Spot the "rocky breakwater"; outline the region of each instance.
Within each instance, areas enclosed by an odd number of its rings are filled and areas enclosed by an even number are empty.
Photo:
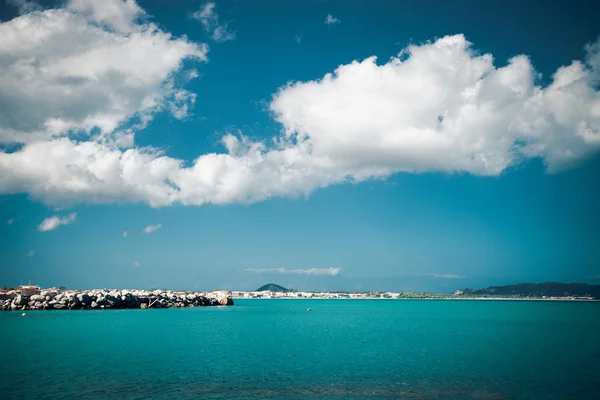
[[[230,294],[224,291],[206,292],[180,292],[157,290],[153,291],[137,290],[95,290],[58,292],[47,290],[43,290],[36,294],[27,297],[16,291],[11,291],[0,294],[0,310],[8,311],[29,310],[61,310],[102,309],[170,308],[209,306],[222,306],[233,305],[233,300]]]

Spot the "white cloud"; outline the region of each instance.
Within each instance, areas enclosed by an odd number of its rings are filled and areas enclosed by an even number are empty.
[[[219,18],[215,10],[216,7],[214,2],[209,2],[191,15],[192,18],[201,22],[207,32],[211,33],[212,39],[218,42],[223,42],[235,39],[235,32],[228,30],[228,23],[222,24],[219,23]]]
[[[155,24],[146,21],[146,13],[132,0],[106,0],[102,1],[82,0],[70,0],[64,8],[30,13],[0,24],[0,71],[0,104],[4,105],[0,117],[0,143],[26,143],[74,133],[80,138],[97,130],[99,137],[118,135],[125,122],[141,128],[160,110],[169,109],[172,102],[178,103],[177,110],[186,108],[180,103],[190,100],[186,107],[191,107],[193,97],[182,95],[181,89],[174,84],[174,74],[180,70],[185,59],[206,60],[207,46],[191,43],[185,38],[175,38],[163,31]],[[126,143],[132,144],[133,136]]]
[[[104,0],[100,1],[90,0],[68,0],[67,8],[75,12],[84,14],[91,20],[98,24],[105,25],[111,29],[119,32],[130,33],[137,30],[135,23],[137,19],[146,17],[144,10],[140,8],[134,0]]]
[[[122,237],[127,237],[128,236],[128,232],[125,230],[124,232],[123,230]]]
[[[76,213],[72,213],[65,217],[61,218],[57,216],[53,216],[45,219],[42,222],[38,227],[38,230],[43,232],[47,231],[51,231],[56,229],[60,226],[69,224],[75,221],[76,217]]]
[[[510,166],[530,157],[541,157],[551,171],[591,155],[600,148],[600,96],[594,85],[600,65],[597,61],[587,65],[577,61],[558,70],[551,84],[544,88],[535,85],[535,72],[528,58],[524,56],[513,57],[505,67],[495,68],[491,54],[478,55],[461,34],[419,46],[409,46],[400,56],[378,66],[374,57],[338,67],[334,74],[327,74],[322,80],[289,84],[276,94],[270,106],[276,119],[285,126],[287,139],[294,137],[302,143],[310,143],[311,159],[320,161],[328,170],[359,181],[369,177],[385,177],[394,172],[461,171],[479,175],[497,175]],[[592,51],[588,60],[593,60],[596,53]]]
[[[248,272],[256,273],[277,274],[283,274],[306,275],[314,275],[323,276],[321,275],[335,276],[339,275],[343,270],[340,268],[321,268],[299,269],[274,268],[272,269],[247,269],[243,271]]]
[[[140,262],[136,260],[137,261],[133,261],[132,265],[135,267],[141,267],[141,263]]]
[[[195,79],[196,78],[200,76],[200,75],[196,69],[190,69],[186,74],[186,78],[189,80]]]
[[[218,17],[215,11],[216,6],[214,2],[208,2],[198,10],[191,15],[192,18],[197,20],[201,22],[204,27],[206,31],[210,31],[217,22],[218,24]]]
[[[196,94],[185,90],[180,90],[173,96],[173,100],[169,101],[169,109],[171,113],[175,118],[180,120],[185,118],[189,116],[189,112],[191,107],[193,107],[196,98]]]
[[[183,167],[183,161],[164,156],[152,149],[130,149],[123,151],[93,142],[76,143],[66,138],[32,144],[15,153],[8,154],[0,153],[0,191],[4,193],[28,192],[33,197],[53,205],[70,205],[81,202],[96,203],[129,202],[145,202],[155,207],[170,205],[177,202],[187,205],[218,204],[259,201],[274,196],[308,193],[316,187],[325,186],[333,182],[327,170],[323,170],[312,159],[307,150],[308,143],[277,150],[265,151],[265,145],[227,135],[222,139],[229,150],[230,154],[207,154],[197,158],[191,167]]]
[[[295,36],[295,40],[299,45],[301,42],[302,38],[303,37],[299,34]]]
[[[427,276],[436,278],[445,279],[464,279],[464,276],[457,275],[453,274],[426,274],[422,276]]]
[[[217,41],[218,42],[223,42],[235,39],[235,32],[231,31],[227,29],[227,24],[223,25],[220,25],[214,28],[212,35],[213,40]]]
[[[541,158],[551,172],[569,166],[600,151],[600,95],[595,85],[600,77],[600,44],[587,46],[588,56],[585,62],[576,61],[558,69],[549,85],[544,88],[536,84],[536,73],[527,56],[517,56],[501,67],[494,67],[491,54],[477,54],[461,34],[424,44],[409,46],[398,57],[378,66],[374,57],[341,66],[320,80],[291,83],[281,88],[273,97],[269,107],[274,117],[284,127],[284,133],[270,142],[254,142],[240,135],[225,134],[221,141],[227,152],[204,154],[190,162],[169,157],[157,149],[141,148],[122,150],[104,142],[84,141],[62,138],[32,143],[13,153],[0,152],[0,194],[25,193],[48,204],[61,206],[82,203],[144,202],[152,206],[251,203],[277,196],[309,195],[314,190],[334,184],[384,178],[396,172],[465,172],[477,175],[498,175],[508,168],[535,157]]]
[[[427,277],[439,279],[464,279],[465,277],[460,275],[454,274],[441,274],[437,273],[421,274],[413,274],[408,273],[404,274],[399,274],[399,276],[420,277]]]
[[[341,21],[337,18],[334,17],[330,14],[328,14],[325,19],[324,23],[328,25],[337,24],[341,23]]]
[[[7,224],[10,225],[11,225],[20,220],[22,218],[20,217],[13,217],[15,218],[10,218],[7,220]]]
[[[30,250],[27,254],[27,257],[33,257],[35,256],[35,252],[34,250]]]
[[[161,228],[162,226],[162,224],[159,224],[155,225],[148,225],[143,229],[144,233],[149,234]]]

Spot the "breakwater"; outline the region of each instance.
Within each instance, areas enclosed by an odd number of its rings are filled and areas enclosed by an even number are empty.
[[[33,310],[61,310],[102,309],[172,308],[210,306],[222,306],[233,305],[233,300],[230,294],[224,291],[206,292],[181,292],[157,290],[153,291],[139,290],[91,290],[58,292],[49,290],[42,290],[36,293],[28,295],[13,291],[0,294],[0,310],[6,311]]]

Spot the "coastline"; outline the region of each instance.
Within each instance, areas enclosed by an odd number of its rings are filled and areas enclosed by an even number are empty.
[[[163,290],[146,290],[108,289],[78,290],[42,289],[31,286],[24,287],[12,290],[0,292],[0,311],[52,310],[109,309],[136,309],[220,306],[229,306],[234,304],[234,300],[364,300],[400,300],[459,301],[540,301],[563,302],[596,302],[600,300],[589,297],[566,296],[562,297],[477,296],[458,294],[431,294],[408,292],[389,292],[381,293],[365,292],[343,293],[317,292],[229,291],[221,290],[210,292],[194,292]]]

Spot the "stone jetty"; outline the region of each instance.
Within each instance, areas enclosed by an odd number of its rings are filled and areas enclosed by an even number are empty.
[[[143,290],[105,290],[63,291],[41,290],[29,295],[23,294],[16,290],[0,293],[0,310],[6,311],[37,310],[121,309],[172,308],[210,306],[224,306],[233,305],[233,300],[230,293],[225,291],[205,292],[180,292],[160,290],[149,291]]]

